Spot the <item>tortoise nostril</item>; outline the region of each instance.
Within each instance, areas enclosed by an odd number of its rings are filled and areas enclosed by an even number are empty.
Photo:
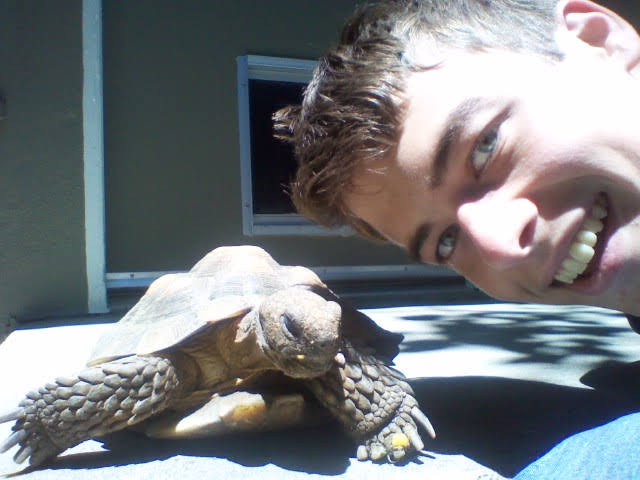
[[[285,334],[293,338],[298,338],[300,335],[300,329],[296,322],[287,314],[282,314],[280,317],[280,322]]]

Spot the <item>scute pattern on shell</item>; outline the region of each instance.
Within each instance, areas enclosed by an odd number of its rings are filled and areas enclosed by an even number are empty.
[[[99,340],[91,356],[89,366],[129,355],[150,353],[171,347],[216,318],[211,315],[229,307],[229,303],[241,304],[248,308],[254,308],[265,296],[294,285],[305,285],[311,288],[329,291],[319,278],[310,270],[304,267],[279,265],[264,249],[252,246],[218,247],[200,260],[189,272],[165,275],[154,281],[140,301],[110,330]],[[221,322],[226,321],[225,316],[221,314]]]

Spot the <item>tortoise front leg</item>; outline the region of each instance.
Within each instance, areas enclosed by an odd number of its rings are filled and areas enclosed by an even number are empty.
[[[348,433],[361,443],[356,453],[359,460],[371,459],[375,461],[387,458],[390,462],[396,462],[408,457],[412,453],[423,449],[424,445],[418,432],[416,422],[422,426],[431,437],[435,438],[434,429],[425,414],[420,410],[413,391],[403,374],[387,365],[376,357],[360,351],[345,341],[342,351],[336,357],[334,367],[324,376],[311,380],[310,387],[315,396],[341,421]]]
[[[21,446],[13,459],[19,464],[27,459],[34,466],[44,463],[63,451],[89,438],[120,430],[144,420],[166,407],[179,382],[174,368],[170,361],[164,358],[131,356],[85,369],[74,377],[61,377],[39,389],[31,392],[21,401],[17,410],[0,417],[0,423],[15,421],[13,432],[0,446],[0,454],[17,445]]]

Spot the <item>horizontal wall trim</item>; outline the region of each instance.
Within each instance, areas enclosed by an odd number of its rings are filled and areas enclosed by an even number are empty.
[[[435,278],[455,278],[460,276],[448,268],[426,265],[380,265],[378,266],[339,266],[309,267],[324,281],[330,282],[334,281],[403,280]],[[119,272],[106,274],[106,284],[108,289],[131,288],[138,288],[147,287],[156,279],[165,274],[181,273],[185,271],[150,271],[148,272]]]
[[[314,223],[299,214],[252,214],[252,219],[253,223],[251,229],[251,235],[305,235],[328,236],[352,236],[356,234],[351,227],[345,226],[329,229]]]

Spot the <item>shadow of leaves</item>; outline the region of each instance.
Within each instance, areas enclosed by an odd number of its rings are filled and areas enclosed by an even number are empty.
[[[618,313],[598,311],[597,315],[590,314],[588,310],[577,309],[558,312],[551,309],[539,311],[526,311],[513,309],[513,311],[497,310],[476,311],[467,315],[434,314],[406,315],[400,319],[424,323],[424,335],[412,333],[406,336],[401,348],[402,352],[430,351],[452,346],[467,345],[498,347],[518,354],[515,362],[553,363],[568,355],[585,354],[602,356],[616,360],[625,357],[615,350],[616,336],[629,334],[629,327],[624,321],[620,321]]]

